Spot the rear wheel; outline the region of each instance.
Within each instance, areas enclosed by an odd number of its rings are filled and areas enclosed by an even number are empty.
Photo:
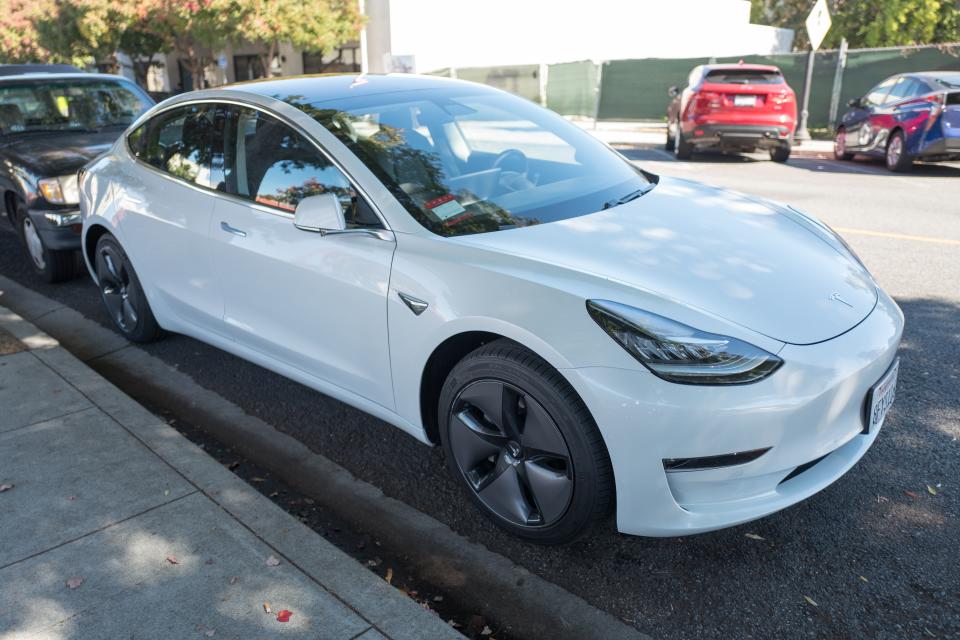
[[[781,163],[787,161],[791,153],[791,145],[788,143],[785,143],[769,149],[769,154],[772,161]]]
[[[675,148],[676,140],[675,136],[671,131],[671,125],[669,122],[667,125],[666,137],[665,150],[669,151],[673,151]]]
[[[834,155],[836,160],[848,161],[853,159],[854,155],[847,150],[846,135],[845,128],[841,127],[837,131],[834,142]]]
[[[676,158],[682,160],[686,160],[691,158],[693,153],[693,145],[689,143],[685,140],[679,120],[677,119],[675,133],[675,142],[674,153]]]
[[[898,130],[893,133],[888,141],[886,151],[886,166],[890,171],[899,172],[904,172],[908,171],[912,168],[913,158],[906,152],[904,135],[902,131]]]
[[[95,265],[101,297],[108,314],[116,327],[125,337],[134,342],[150,342],[158,339],[164,335],[151,310],[138,278],[124,250],[112,235],[104,234],[97,243],[95,251]]]
[[[79,274],[82,267],[82,258],[78,250],[53,250],[47,247],[41,235],[22,202],[18,200],[16,204],[16,221],[24,248],[35,273],[47,282],[54,283],[73,279]]]
[[[530,351],[511,341],[502,338],[476,349],[455,366],[445,382],[439,399],[440,435],[448,467],[477,506],[500,527],[517,536],[541,544],[563,544],[582,536],[609,514],[613,493],[612,469],[602,438],[586,406],[559,373]]]

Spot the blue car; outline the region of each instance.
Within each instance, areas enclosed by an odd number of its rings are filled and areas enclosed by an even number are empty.
[[[862,97],[850,101],[848,111],[843,115],[835,134],[834,155],[839,160],[851,160],[857,154],[884,158],[888,169],[899,172],[908,171],[915,160],[931,161],[960,159],[960,71],[932,71],[900,74],[887,78]]]

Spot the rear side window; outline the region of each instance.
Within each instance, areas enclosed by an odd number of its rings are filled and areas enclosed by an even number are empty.
[[[204,104],[186,106],[161,113],[134,131],[128,139],[131,152],[142,161],[182,180],[206,187],[212,187],[211,168],[214,151],[213,145],[217,129],[216,106]]]
[[[708,71],[705,77],[705,82],[723,84],[780,84],[784,83],[783,75],[778,71],[774,70],[730,69],[716,69]]]

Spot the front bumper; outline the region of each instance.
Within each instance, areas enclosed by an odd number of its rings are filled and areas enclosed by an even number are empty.
[[[29,209],[28,213],[44,244],[49,250],[79,250],[81,246],[81,237],[82,225],[79,209]]]
[[[685,133],[686,141],[698,146],[710,146],[736,148],[769,148],[789,143],[793,129],[786,124],[774,125],[702,124],[693,127],[689,133]]]
[[[863,409],[867,392],[886,372],[896,356],[904,321],[897,305],[880,290],[877,305],[870,315],[847,333],[825,342],[806,346],[786,345],[779,354],[786,362],[774,375],[756,384],[728,387],[679,385],[662,381],[646,371],[596,367],[563,370],[589,407],[603,435],[612,462],[616,484],[618,529],[624,533],[652,536],[688,535],[736,525],[776,512],[822,490],[850,469],[871,446],[879,430],[863,434]],[[665,471],[663,460],[715,456],[770,447],[764,455],[744,464],[697,471]],[[817,464],[783,481],[799,467],[822,458]]]

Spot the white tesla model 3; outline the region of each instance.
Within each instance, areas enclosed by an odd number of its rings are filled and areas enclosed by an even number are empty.
[[[188,334],[375,415],[427,443],[442,444],[451,471],[477,506],[507,531],[547,544],[572,540],[614,511],[620,532],[653,536],[685,535],[735,525],[772,513],[820,491],[850,469],[874,442],[894,397],[903,316],[842,239],[817,220],[788,207],[643,171],[575,126],[526,100],[483,86],[448,79],[410,76],[326,76],[263,81],[180,95],[151,109],[81,175],[83,238],[87,266],[118,329],[135,342],[153,340],[166,331]]]

